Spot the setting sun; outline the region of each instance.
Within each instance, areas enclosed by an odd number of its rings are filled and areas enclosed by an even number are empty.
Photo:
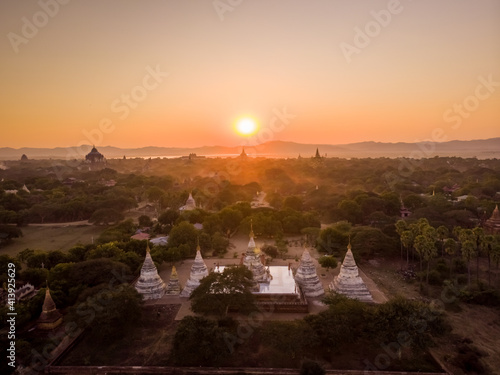
[[[258,127],[256,121],[251,118],[246,117],[248,118],[243,118],[238,120],[236,125],[236,129],[238,133],[242,135],[247,136],[254,134],[257,130]]]

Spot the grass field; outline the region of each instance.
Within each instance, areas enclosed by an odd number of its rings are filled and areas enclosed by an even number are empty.
[[[48,251],[57,250],[66,251],[78,243],[87,244],[92,242],[92,236],[95,240],[102,231],[102,227],[86,225],[62,226],[55,226],[32,226],[22,227],[23,237],[14,239],[10,244],[0,249],[0,254],[6,254],[14,256],[26,248],[44,250]]]

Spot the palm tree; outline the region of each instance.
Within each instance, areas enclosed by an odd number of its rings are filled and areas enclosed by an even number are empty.
[[[454,239],[450,238],[447,238],[444,242],[444,249],[446,253],[450,256],[450,280],[452,276],[453,261],[453,257],[456,251],[457,244]]]
[[[476,243],[476,238],[473,231],[470,229],[461,229],[458,234],[459,239],[461,246],[462,258],[467,262],[468,274],[468,286],[470,286],[470,263],[471,259],[475,256],[476,248],[477,248]]]
[[[401,258],[401,270],[403,267],[403,243],[402,236],[403,232],[407,230],[408,227],[406,222],[403,220],[398,220],[395,225],[396,229],[396,231],[400,237],[400,242],[401,254],[400,252]]]
[[[473,229],[473,232],[475,236],[476,242],[476,282],[479,283],[479,260],[481,253],[485,248],[485,244],[484,237],[485,237],[483,228],[477,227]]]
[[[443,225],[441,225],[436,229],[437,235],[438,238],[441,243],[441,255],[443,258],[444,254],[444,244],[445,240],[449,235],[449,231],[447,227]]]

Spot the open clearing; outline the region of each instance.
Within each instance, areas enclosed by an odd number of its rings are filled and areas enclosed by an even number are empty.
[[[37,226],[31,225],[21,228],[24,237],[16,238],[9,244],[0,250],[0,254],[7,254],[13,257],[26,248],[43,250],[48,251],[57,250],[66,251],[77,244],[88,244],[92,242],[92,238],[96,239],[104,228],[91,225],[68,225],[62,226],[54,224],[50,226]]]

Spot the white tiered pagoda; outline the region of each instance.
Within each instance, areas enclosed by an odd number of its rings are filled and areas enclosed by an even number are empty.
[[[181,290],[177,272],[175,266],[173,266],[172,269],[170,278],[166,288],[166,293],[164,294],[171,295],[179,295]]]
[[[351,249],[351,245],[349,242],[348,249],[341,267],[339,275],[335,277],[332,283],[330,283],[330,290],[344,295],[350,298],[359,300],[363,302],[373,302],[372,296],[366,285],[359,275],[359,271],[354,259]]]
[[[299,266],[295,274],[295,280],[300,287],[301,287],[302,291],[306,297],[316,297],[324,295],[324,289],[322,284],[320,281],[316,271],[316,268],[309,253],[307,249],[304,249]]]
[[[138,280],[135,285],[135,289],[142,295],[144,300],[157,299],[161,298],[165,294],[166,288],[165,284],[159,275],[156,267],[151,257],[150,252],[149,243],[148,243],[146,252],[146,256],[143,265],[141,269],[141,274]]]
[[[180,295],[182,297],[189,297],[191,294],[200,284],[201,279],[202,279],[208,275],[208,270],[204,261],[201,254],[201,249],[198,243],[197,249],[196,256],[193,264],[191,268],[189,279],[187,281],[185,286]]]
[[[260,251],[256,247],[254,239],[253,226],[250,233],[250,238],[247,250],[244,256],[243,260],[243,264],[252,272],[253,276],[253,280],[258,283],[269,283],[272,278],[269,271],[263,264],[261,261]]]
[[[188,199],[186,200],[186,204],[178,209],[181,211],[188,211],[195,210],[196,208],[196,203],[192,195],[192,193],[190,193]]]

